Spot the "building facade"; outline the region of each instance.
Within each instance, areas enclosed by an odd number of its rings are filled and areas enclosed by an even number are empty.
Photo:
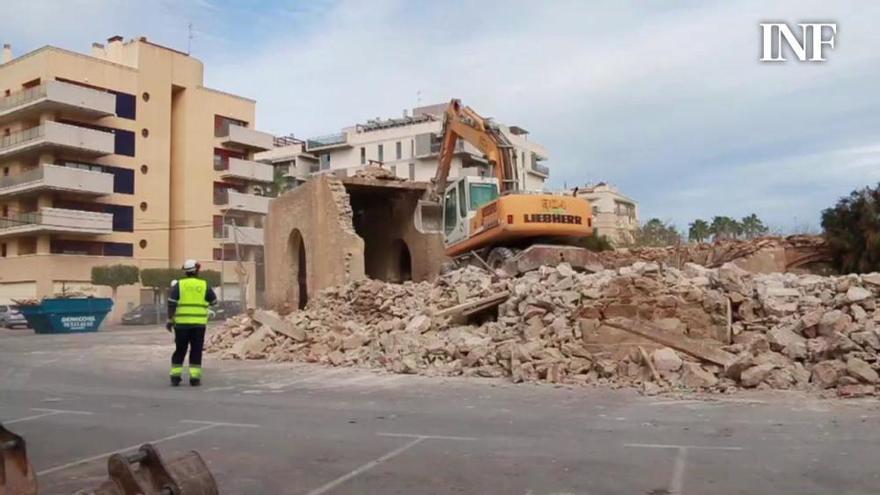
[[[203,63],[186,54],[139,38],[125,42],[117,35],[104,44],[94,43],[90,55],[47,46],[13,59],[10,47],[4,47],[0,70],[0,300],[49,296],[68,289],[106,296],[110,289],[90,286],[91,267],[121,263],[146,268],[178,267],[186,258],[198,259],[205,269],[224,270],[225,290],[238,291],[236,264],[237,255],[241,258],[252,298],[257,287],[255,267],[262,243],[262,220],[268,209],[268,198],[260,196],[263,185],[272,182],[272,167],[253,161],[253,153],[273,147],[272,136],[254,130],[255,101],[203,87]],[[137,286],[121,287],[113,316],[136,304],[151,301],[152,294]],[[239,226],[230,230],[224,223]]]
[[[301,144],[258,155],[258,159],[277,164],[290,161],[289,175],[300,181],[314,173],[332,173],[347,176],[370,164],[380,164],[402,178],[418,181],[427,181],[434,177],[440,152],[443,115],[446,104],[417,107],[400,118],[371,120],[365,123],[344,128],[340,133],[308,139]],[[520,190],[540,191],[549,177],[549,168],[542,163],[549,156],[543,146],[528,139],[528,132],[521,127],[500,125],[502,131],[515,147]],[[480,175],[487,165],[482,153],[468,143],[459,140],[450,171],[451,178],[466,175]]]
[[[638,202],[624,195],[615,187],[603,182],[597,184],[580,187],[575,189],[577,195],[586,199],[590,202],[593,210],[593,225],[596,235],[605,237],[614,244],[619,246],[634,243],[634,233],[639,228],[638,213]]]

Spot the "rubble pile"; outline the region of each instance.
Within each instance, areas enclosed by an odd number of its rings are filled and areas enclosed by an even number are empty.
[[[262,311],[232,319],[209,338],[208,349],[230,358],[309,361],[339,366],[363,366],[403,373],[450,376],[508,377],[514,381],[644,387],[649,393],[671,388],[727,391],[742,388],[832,390],[846,396],[872,395],[880,378],[880,311],[877,307],[880,274],[829,277],[788,273],[751,274],[730,263],[712,269],[688,262],[679,270],[655,262],[637,262],[629,266],[592,273],[577,273],[567,264],[535,270],[517,278],[497,279],[474,267],[452,271],[431,282],[396,284],[367,280],[325,290],[303,310],[282,317]]]
[[[717,241],[713,243],[694,243],[677,246],[624,248],[598,253],[598,261],[607,268],[617,268],[630,265],[639,261],[652,261],[680,267],[689,262],[709,267],[716,268],[730,261],[749,271],[765,272],[788,271],[792,264],[798,265],[798,261],[830,262],[830,254],[823,236],[795,235],[786,237],[764,237],[746,240],[729,239]]]

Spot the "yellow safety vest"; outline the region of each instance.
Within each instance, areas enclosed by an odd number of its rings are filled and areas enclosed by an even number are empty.
[[[174,324],[206,325],[208,321],[208,309],[209,305],[205,298],[208,286],[206,281],[202,279],[193,277],[188,277],[178,280],[179,296],[174,317]]]

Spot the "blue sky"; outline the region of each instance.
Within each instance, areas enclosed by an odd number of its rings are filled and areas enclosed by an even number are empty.
[[[672,2],[465,1],[431,2],[394,0],[281,2],[85,0],[6,0],[7,11],[16,15],[0,17],[0,41],[11,43],[19,54],[48,43],[85,52],[91,43],[119,33],[127,38],[141,35],[176,48],[187,49],[189,23],[193,24],[192,54],[205,61],[207,85],[258,99],[258,127],[274,133],[307,136],[328,133],[369,118],[398,116],[403,109],[458,97],[484,115],[523,126],[551,152],[552,188],[594,181],[609,181],[640,202],[642,218],[657,217],[684,226],[694,218],[724,215],[739,217],[755,212],[774,228],[787,231],[797,226],[818,226],[820,211],[851,190],[880,181],[880,50],[880,3],[808,1]],[[765,20],[838,22],[838,45],[823,64],[788,63],[771,65],[758,63],[760,37],[758,23]]]

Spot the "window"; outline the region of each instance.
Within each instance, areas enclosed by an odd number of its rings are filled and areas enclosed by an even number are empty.
[[[455,188],[447,191],[444,206],[444,231],[447,236],[453,231],[457,224],[457,217],[456,210],[457,196]]]
[[[320,170],[326,170],[330,169],[331,164],[330,163],[330,155],[329,153],[325,153],[321,155],[320,156]]]
[[[147,92],[143,92],[142,94],[142,98],[144,102],[148,102],[150,99],[150,94]]]
[[[460,214],[463,219],[467,216],[467,209],[465,189],[465,181],[461,180],[458,185],[459,205]]]
[[[146,211],[148,207],[148,203],[146,202],[141,202],[139,205],[140,210],[142,211]]]
[[[3,170],[3,176],[9,176],[10,169],[8,168],[10,167],[4,167]]]
[[[147,128],[143,128],[141,131],[141,133],[142,137],[146,138],[149,137],[149,131]]]
[[[384,161],[384,149],[382,144],[379,144],[377,150],[377,160],[381,162]]]
[[[399,140],[395,145],[396,151],[396,159],[398,160],[402,159],[402,144]]]
[[[415,180],[415,163],[409,163],[409,180]]]
[[[2,243],[1,245],[0,243],[0,257],[7,257],[7,245],[6,243]]]
[[[8,205],[3,205],[2,208],[2,216],[5,217],[3,218],[8,217],[9,210],[8,209]]]
[[[366,151],[365,147],[361,147],[360,150],[360,163],[362,164],[366,164]]]
[[[498,198],[498,192],[496,184],[485,184],[475,183],[470,185],[470,209],[474,210]]]
[[[148,243],[147,242],[145,239],[141,239],[139,242],[139,246],[141,249],[145,249],[146,248]]]
[[[135,95],[114,91],[111,92],[116,94],[116,113],[117,117],[134,120],[136,117],[136,99]]]

